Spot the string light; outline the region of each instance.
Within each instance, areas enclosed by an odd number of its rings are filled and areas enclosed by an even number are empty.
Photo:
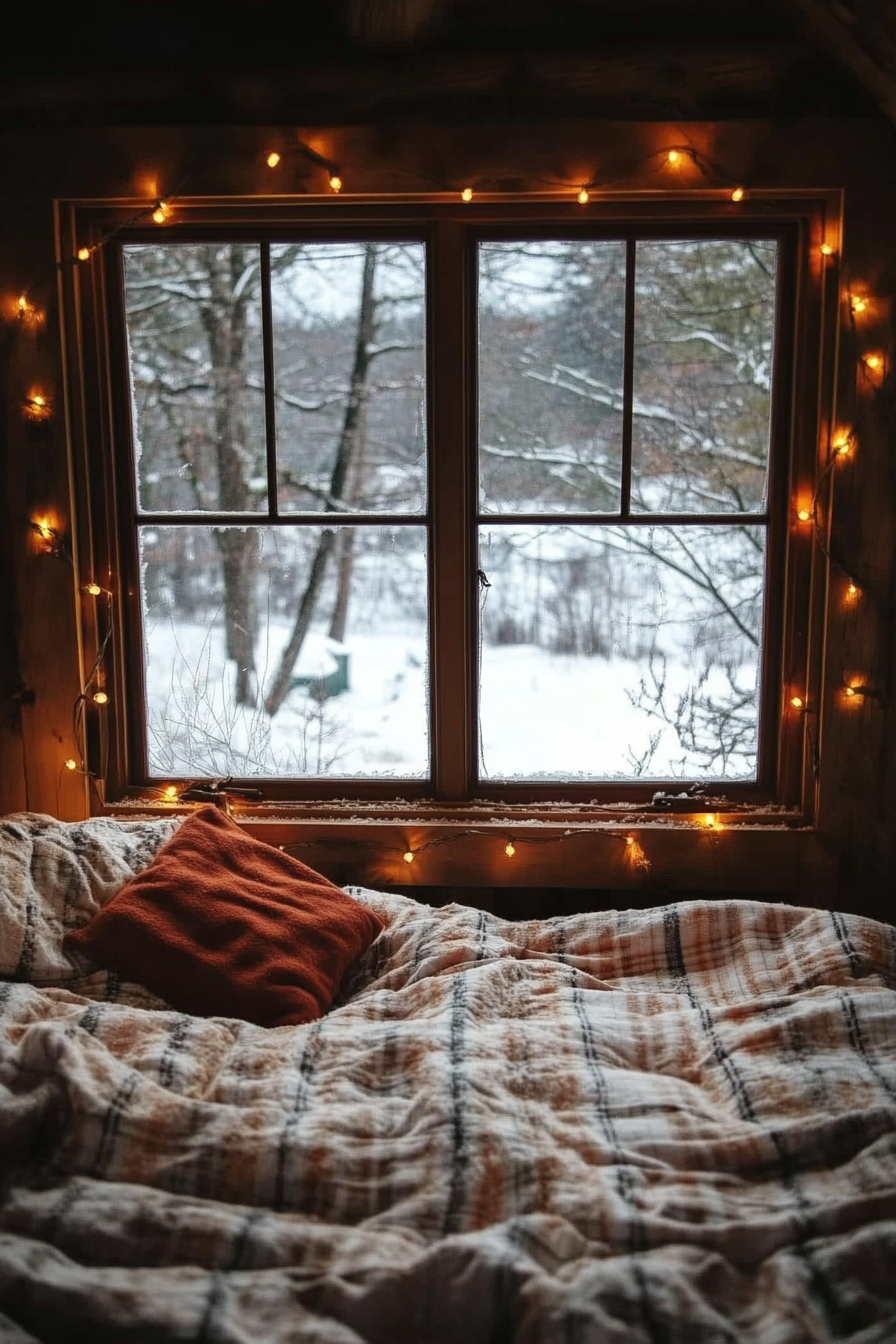
[[[66,759],[63,763],[65,769],[70,772],[76,772],[79,768],[78,762],[72,757]]]
[[[48,421],[52,416],[52,405],[49,398],[41,393],[32,393],[22,401],[22,413],[25,418],[34,422]]]
[[[519,836],[515,842],[509,839],[503,844],[503,852],[508,858],[516,856],[520,845],[551,845],[586,836],[598,836],[602,839],[611,838],[625,843],[627,859],[635,866],[648,872],[651,867],[649,860],[635,837],[601,827],[578,827],[553,834]],[[493,832],[471,827],[455,830],[450,834],[439,835],[423,842],[413,849],[386,851],[377,842],[340,840],[328,841],[319,837],[309,841],[297,841],[279,847],[288,852],[304,849],[326,847],[365,849],[374,848],[380,856],[389,851],[399,855],[406,864],[414,863],[419,855],[430,849],[453,844],[473,836],[493,837]],[[191,786],[179,794],[179,802],[202,801],[217,797],[220,791],[198,785]],[[261,797],[260,790],[226,789],[238,797]],[[170,785],[165,795],[171,796]]]
[[[703,818],[703,824],[708,828],[713,830],[716,826],[716,816],[712,813],[706,813]]]
[[[843,688],[844,697],[850,701],[866,699],[873,699],[882,704],[885,703],[883,694],[880,690],[868,685],[857,683],[847,683]]]
[[[166,798],[170,800],[175,800],[178,795],[178,791],[177,786],[169,785],[163,791]]]
[[[804,706],[804,702],[801,696],[795,695],[791,697],[790,703],[792,707],[798,710],[802,709]]]
[[[98,705],[103,705],[107,704],[109,698],[106,692],[98,689],[93,695],[93,701]]]
[[[114,235],[130,224],[151,218],[155,224],[163,224],[171,218],[171,196],[156,202],[155,206],[118,225],[105,237],[91,246],[83,245],[77,249],[76,257],[79,262],[85,262]],[[699,151],[688,146],[657,149],[650,157],[663,159],[673,168],[689,158],[704,176],[714,173],[725,177],[724,172],[705,158]],[[34,392],[22,401],[22,412],[26,418],[36,421],[47,421],[53,414],[52,401],[42,392]],[[324,158],[310,147],[299,141],[298,152],[327,170],[330,190],[336,195],[342,190],[343,182],[336,164]],[[883,353],[873,351],[860,358],[871,382],[877,384],[887,367]],[[818,533],[816,504],[820,487],[826,477],[824,472],[817,485],[811,508],[800,507],[795,514],[800,523],[816,522],[816,537],[824,550],[824,540]],[[832,460],[848,459],[854,446],[854,437],[851,433],[831,443]],[[54,554],[65,554],[64,544],[55,530],[47,524],[32,523],[42,540],[56,543]],[[21,322],[29,321],[36,311],[24,292],[15,299],[15,315]],[[846,299],[851,314],[860,315],[868,311],[869,299],[861,294],[847,292]],[[847,600],[858,598],[861,589],[835,560],[847,582],[844,591]],[[879,697],[879,693],[852,684],[843,690],[848,699],[869,695]],[[743,201],[748,193],[742,185],[734,185],[730,190],[730,200],[735,203]],[[276,168],[284,158],[278,150],[272,150],[264,157],[269,168]],[[819,246],[819,253],[826,259],[835,255],[835,247],[825,239]],[[581,185],[576,200],[584,206],[590,199],[589,186]],[[92,597],[100,596],[104,591],[98,584],[89,583],[85,589]],[[87,686],[97,671],[109,637],[108,632]],[[105,692],[97,691],[93,697],[95,704],[106,704],[108,699]],[[464,187],[460,198],[466,203],[474,197],[472,188]],[[797,695],[789,701],[796,710],[806,707]],[[715,829],[716,820],[713,814],[707,814],[704,824]],[[414,861],[414,852],[408,849],[403,856],[407,863]],[[628,850],[641,847],[628,836],[626,843]],[[516,850],[509,840],[504,852],[510,857]],[[64,763],[66,769],[71,769],[70,758]]]
[[[637,840],[632,836],[627,836],[625,839],[627,855],[632,865],[647,872],[651,869],[651,864],[645,852]]]
[[[56,539],[57,533],[55,529],[45,519],[36,519],[31,522],[31,526],[38,534],[42,540],[49,541]]]

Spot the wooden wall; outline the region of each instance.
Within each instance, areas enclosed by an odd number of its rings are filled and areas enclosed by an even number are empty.
[[[679,123],[545,118],[534,106],[512,120],[472,125],[389,123],[304,130],[305,139],[345,166],[347,192],[416,192],[473,181],[507,192],[541,189],[545,180],[574,184],[600,176],[623,176],[627,188],[655,190],[662,184],[648,155],[659,145],[690,140],[738,181],[768,189],[842,189],[845,206],[841,277],[873,298],[854,332],[844,301],[837,369],[838,420],[848,424],[862,411],[863,431],[854,460],[837,471],[834,539],[865,588],[859,601],[847,603],[835,576],[825,593],[824,679],[817,730],[820,752],[815,827],[785,833],[785,881],[776,880],[782,835],[716,840],[731,850],[718,879],[709,883],[696,838],[663,849],[662,882],[636,873],[626,885],[643,888],[791,893],[891,918],[887,881],[892,869],[896,807],[896,740],[890,708],[894,646],[896,471],[893,361],[896,284],[896,135],[879,116]],[[92,806],[83,778],[60,768],[72,741],[71,717],[81,670],[81,602],[76,569],[43,551],[29,522],[43,514],[67,537],[87,524],[72,511],[78,494],[69,447],[54,233],[54,200],[150,197],[179,185],[184,195],[263,195],[272,189],[262,156],[272,144],[289,143],[295,129],[252,127],[68,129],[58,125],[0,131],[0,168],[6,199],[0,215],[0,339],[3,348],[0,561],[0,812],[26,809],[77,819]],[[613,874],[598,884],[588,878],[589,853],[584,852],[571,881],[558,863],[522,880],[525,886],[619,886]],[[475,858],[419,880],[457,887],[493,887],[495,875],[477,869]],[[856,370],[854,333],[862,346],[884,351],[887,365],[875,397]],[[55,414],[47,423],[30,423],[21,414],[22,399],[38,383],[52,397]],[[306,162],[295,167],[288,190],[300,194],[324,189],[321,170]],[[15,298],[25,288],[46,314],[38,326],[16,321]],[[879,694],[844,703],[844,678],[858,679]],[[331,865],[345,881],[368,876],[343,856]],[[279,844],[299,835],[280,824],[270,834]],[[683,187],[705,186],[696,173]],[[78,340],[70,324],[65,339]]]

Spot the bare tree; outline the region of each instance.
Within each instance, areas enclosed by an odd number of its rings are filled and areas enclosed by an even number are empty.
[[[326,512],[345,511],[344,495],[351,467],[358,450],[363,420],[362,414],[375,333],[375,306],[374,289],[377,261],[377,244],[365,244],[353,363],[342,426],[324,507]],[[281,656],[280,663],[265,701],[265,709],[272,718],[281,707],[289,691],[293,671],[315,614],[323,581],[337,541],[337,531],[332,528],[324,528],[312,561],[291,634]]]

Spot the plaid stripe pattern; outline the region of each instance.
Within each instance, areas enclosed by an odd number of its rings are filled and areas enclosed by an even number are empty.
[[[896,1339],[896,929],[859,917],[745,901],[697,902],[513,924],[460,905],[433,910],[401,897],[350,888],[387,922],[327,1017],[307,1026],[265,1030],[232,1019],[193,1019],[150,1003],[138,987],[82,982],[54,987],[0,982],[0,1143],[6,1174],[0,1196],[0,1313],[35,1339],[262,1341],[392,1344],[403,1340],[471,1344],[800,1344],[827,1341],[876,1344]]]
[[[65,934],[85,925],[127,880],[148,866],[161,846],[181,824],[182,817],[137,821],[96,818],[80,823],[63,823],[45,814],[23,813],[0,818],[0,976],[40,984],[56,984],[83,976],[87,963],[76,953],[69,954],[62,948]]]

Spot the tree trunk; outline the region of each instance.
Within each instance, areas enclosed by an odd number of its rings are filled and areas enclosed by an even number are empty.
[[[257,696],[257,683],[254,649],[257,626],[257,607],[255,587],[255,578],[257,566],[257,550],[254,533],[245,533],[236,529],[220,529],[215,534],[222,560],[224,583],[224,607],[226,656],[235,662],[234,693],[238,705],[255,705]],[[248,535],[250,545],[245,544]]]
[[[209,342],[214,382],[215,436],[219,485],[218,506],[222,512],[245,513],[251,503],[246,480],[247,446],[240,399],[245,373],[246,305],[252,294],[252,286],[246,286],[241,297],[233,297],[248,260],[248,249],[235,244],[229,248],[229,265],[219,263],[214,246],[208,247],[208,270],[212,301],[203,307],[202,316]],[[255,648],[258,618],[255,585],[258,563],[258,539],[256,530],[231,528],[214,530],[223,570],[226,657],[235,661],[235,700],[238,705],[255,706],[257,695]]]
[[[329,631],[329,638],[341,643],[345,636],[353,566],[355,535],[355,529],[347,529],[342,532],[340,539],[338,565],[337,594]]]
[[[376,244],[368,243],[365,247],[358,324],[349,394],[325,507],[327,513],[342,510],[348,476],[360,435],[361,415],[374,333],[374,284],[376,265]],[[324,530],[317,548],[289,642],[284,650],[276,676],[265,702],[265,710],[271,718],[277,713],[288,693],[293,670],[312,621],[329,561],[336,544],[337,534],[332,530]]]

